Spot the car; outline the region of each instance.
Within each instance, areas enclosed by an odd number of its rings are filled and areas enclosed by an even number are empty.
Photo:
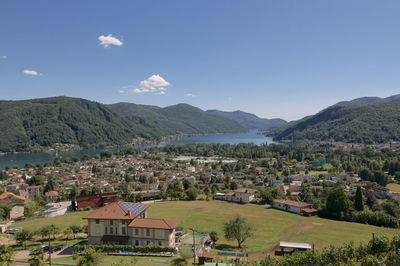
[[[183,231],[179,231],[175,233],[175,236],[183,236],[185,233]]]
[[[49,252],[49,249],[51,253],[62,250],[63,245],[62,247],[62,245],[52,246],[49,248],[49,246],[45,245],[41,245],[40,248],[45,252]]]

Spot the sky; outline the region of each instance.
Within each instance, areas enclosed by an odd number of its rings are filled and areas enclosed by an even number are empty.
[[[0,100],[15,100],[56,96],[62,95],[83,98],[104,103],[128,102],[164,106],[187,102],[204,110],[213,109],[228,111],[241,110],[253,113],[264,118],[283,118],[287,120],[295,120],[315,113],[337,102],[365,96],[386,97],[400,92],[400,0],[342,0],[327,1],[315,0],[201,0],[183,0],[69,1],[1,0],[0,5]]]

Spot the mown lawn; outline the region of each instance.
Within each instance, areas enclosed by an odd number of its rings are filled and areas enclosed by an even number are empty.
[[[260,206],[248,205],[243,205],[219,201],[168,201],[151,204],[148,210],[148,217],[155,218],[163,218],[179,220],[179,226],[183,227],[187,232],[189,228],[195,227],[198,232],[206,232],[217,231],[219,238],[218,244],[227,244],[233,246],[237,243],[225,240],[223,236],[223,224],[231,217],[238,214],[245,216],[247,220],[255,229],[254,236],[245,242],[248,252],[255,251],[262,251],[270,249],[281,241],[314,243],[317,250],[330,245],[340,245],[352,241],[356,243],[365,242],[371,239],[373,233],[390,237],[397,234],[398,230],[355,223],[343,222],[313,217],[304,217],[282,211],[271,209],[266,209]],[[88,223],[81,218],[89,212],[76,212],[52,218],[45,218],[24,222],[16,223],[17,226],[23,227],[29,230],[34,230],[51,223],[57,224],[61,229],[73,224],[78,224],[82,225]]]
[[[55,224],[62,230],[70,226],[75,224],[80,226],[85,225],[87,225],[87,221],[82,219],[82,217],[86,216],[87,214],[91,212],[92,211],[77,211],[79,212],[74,212],[68,213],[64,215],[48,218],[42,218],[31,220],[14,223],[15,226],[24,228],[25,229],[31,231],[35,231],[39,229],[44,226],[50,225],[51,224]]]
[[[353,241],[356,243],[368,241],[372,238],[372,234],[390,236],[397,234],[398,230],[355,223],[336,221],[314,217],[304,217],[282,211],[271,209],[265,209],[259,206],[238,204],[218,201],[171,201],[152,204],[148,212],[148,217],[175,219],[180,221],[179,225],[186,229],[194,227],[200,232],[204,232],[217,231],[220,238],[218,244],[225,244],[234,245],[237,243],[226,241],[223,236],[223,224],[232,216],[239,214],[247,218],[248,222],[255,228],[254,236],[245,243],[247,247],[247,251],[261,251],[269,249],[273,247],[281,241],[314,243],[317,250],[330,245],[340,245],[347,242]]]
[[[386,187],[389,189],[393,191],[400,192],[400,184],[392,183],[390,185],[389,183]]]

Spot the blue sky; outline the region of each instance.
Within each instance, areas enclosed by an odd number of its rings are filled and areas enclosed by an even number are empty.
[[[105,103],[113,103],[122,101],[163,106],[184,102],[205,109],[244,110],[266,118],[279,117],[290,120],[312,114],[336,102],[364,96],[375,96],[386,97],[400,92],[400,1],[338,0],[332,1],[310,0],[264,0],[256,1],[218,0],[98,1],[33,1],[5,0],[0,2],[0,98],[13,100],[64,95],[89,99]]]

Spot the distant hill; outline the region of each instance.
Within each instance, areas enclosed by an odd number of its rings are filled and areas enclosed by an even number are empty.
[[[226,117],[234,120],[244,127],[251,130],[263,130],[268,131],[282,126],[288,123],[284,119],[268,119],[260,118],[253,114],[241,111],[227,112],[216,110],[207,110],[206,112]]]
[[[166,128],[170,131],[176,134],[202,134],[225,133],[229,133],[244,132],[248,130],[235,121],[231,119],[208,113],[196,107],[186,104],[179,104],[163,108],[149,105],[141,105],[130,103],[115,103],[107,106],[112,110],[122,115],[129,117],[140,117],[155,124]]]
[[[336,104],[330,107],[339,107],[337,106],[346,107],[357,107],[369,105],[378,104],[389,103],[396,102],[400,102],[400,94],[396,95],[394,95],[386,98],[374,97],[365,97],[357,98],[353,100],[349,101],[343,101]]]
[[[131,143],[134,137],[141,137],[154,140],[165,133],[165,128],[139,117],[132,117],[128,118],[117,114],[104,105],[99,103],[77,98],[61,97],[55,97],[53,98],[48,98],[17,101],[0,101],[0,151],[4,152],[32,150],[35,147],[45,146],[43,147],[51,146],[57,143],[66,144],[74,144],[82,146],[86,146],[104,144],[122,144]]]
[[[361,98],[348,102],[342,102],[332,106],[316,114],[288,124],[269,133],[277,140],[309,140],[316,141],[320,140],[329,141],[327,140],[361,143],[386,143],[392,141],[400,141],[400,107],[399,96],[395,95],[384,99],[376,98]]]

